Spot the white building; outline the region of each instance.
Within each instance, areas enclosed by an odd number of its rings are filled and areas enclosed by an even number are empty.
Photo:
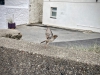
[[[100,0],[44,0],[43,3],[43,24],[54,26],[66,28],[76,29],[87,30],[91,30],[96,32],[100,32]]]
[[[0,29],[7,29],[8,27],[7,22],[8,24],[7,19],[13,19],[17,26],[18,25],[22,24],[35,23],[43,21],[42,20],[42,12],[43,8],[42,10],[43,6],[42,8],[43,4],[43,1],[41,0],[0,0]],[[14,18],[13,16],[14,14]]]

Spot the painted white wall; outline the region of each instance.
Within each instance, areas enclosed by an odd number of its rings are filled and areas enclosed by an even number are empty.
[[[29,0],[5,0],[5,5],[8,6],[13,6],[17,7],[28,8]]]
[[[29,23],[29,0],[5,0],[6,12],[6,17],[8,20],[11,16],[12,18],[14,13],[14,21],[17,25]]]
[[[17,25],[24,24],[33,23],[42,22],[42,18],[43,8],[43,0],[5,0],[5,5],[0,5],[0,29],[5,28],[5,29],[8,28],[8,24],[7,26],[8,21],[7,20],[12,18],[16,24]],[[13,16],[14,14],[14,18]]]
[[[24,24],[29,23],[29,0],[5,0],[5,5],[0,5],[0,29],[7,29],[8,27],[7,23],[7,19],[13,18],[15,23],[16,23],[16,25]],[[14,14],[14,19],[13,17]]]
[[[7,29],[8,27],[6,23],[6,11],[5,13],[6,9],[3,5],[0,5],[0,29]]]
[[[43,0],[45,1],[49,1],[50,3],[50,1],[57,2],[96,2],[96,0]],[[100,1],[100,0],[97,0],[99,1]]]
[[[98,2],[99,3],[93,2],[77,2],[79,3],[75,2],[67,2],[67,0],[65,2],[58,0],[51,1],[51,0],[49,1],[44,1],[43,12],[43,24],[51,25],[67,28],[79,29],[86,30],[91,30],[96,32],[100,32],[100,3]],[[57,18],[55,19],[50,18],[50,14],[51,10],[49,9],[52,7],[57,7]],[[95,1],[93,0],[86,0],[89,1]],[[55,1],[61,1],[59,2],[53,2]],[[87,1],[85,0],[81,0],[82,1]],[[78,1],[80,1],[78,0],[76,0]]]
[[[14,14],[14,21],[16,24],[17,25],[24,24],[28,24],[29,22],[29,10],[26,8],[16,8],[10,7],[6,7],[6,19],[8,19],[13,18],[13,14]]]

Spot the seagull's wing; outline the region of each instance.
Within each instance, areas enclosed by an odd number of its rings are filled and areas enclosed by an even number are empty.
[[[51,31],[49,27],[48,29],[47,27],[46,32],[45,34],[47,39],[51,38],[53,35],[52,31]]]

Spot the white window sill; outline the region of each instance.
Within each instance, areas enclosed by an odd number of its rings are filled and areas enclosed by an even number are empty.
[[[56,19],[56,17],[55,17],[51,17],[49,18]]]

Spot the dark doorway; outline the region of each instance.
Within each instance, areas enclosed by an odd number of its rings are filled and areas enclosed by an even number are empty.
[[[0,5],[4,5],[5,4],[5,0],[0,0]]]

